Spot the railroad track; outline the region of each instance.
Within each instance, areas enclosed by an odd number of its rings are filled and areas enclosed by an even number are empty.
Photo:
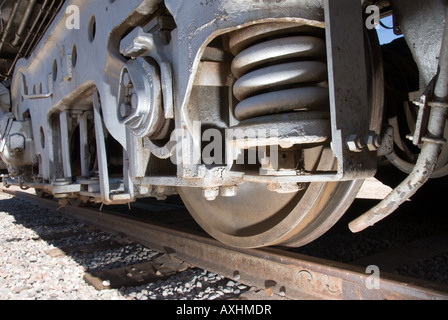
[[[39,198],[29,193],[8,189],[2,191],[30,200],[37,205],[70,217],[83,224],[95,227],[114,236],[99,243],[77,247],[58,247],[47,254],[56,256],[76,252],[86,252],[126,245],[128,239],[156,251],[155,258],[148,262],[137,263],[124,267],[111,268],[102,271],[86,273],[85,280],[99,290],[141,284],[171,277],[187,268],[198,267],[221,276],[222,281],[232,280],[243,285],[247,290],[251,287],[259,294],[251,297],[273,299],[279,297],[285,299],[334,299],[343,300],[366,299],[372,300],[383,299],[425,299],[448,299],[448,289],[445,285],[385,272],[383,270],[392,270],[390,265],[386,266],[378,262],[388,261],[393,265],[390,257],[394,255],[392,249],[379,254],[364,258],[349,264],[310,256],[299,253],[295,250],[284,250],[280,248],[250,249],[234,249],[212,239],[197,228],[181,206],[160,203],[156,208],[160,214],[154,214],[164,219],[153,222],[139,216],[140,209],[147,210],[149,204],[140,203],[136,204],[131,216],[126,208],[119,207],[113,212],[108,207],[100,211],[96,208],[81,208],[69,206],[59,207],[57,202],[51,200]],[[73,229],[64,234],[52,235],[53,238],[67,236],[86,231]],[[235,299],[240,295],[224,293],[214,297],[221,299]],[[191,223],[189,232],[178,225],[184,226]],[[365,268],[366,263],[373,267]]]

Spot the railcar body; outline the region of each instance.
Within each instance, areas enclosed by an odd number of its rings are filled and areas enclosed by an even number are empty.
[[[376,175],[380,159],[386,159],[409,176],[380,203],[349,225],[353,232],[358,232],[387,216],[429,179],[448,174],[448,156],[445,137],[448,79],[447,4],[441,1],[266,0],[94,0],[51,1],[47,0],[7,0],[2,3],[0,56],[1,90],[0,150],[4,164],[3,184],[35,189],[41,196],[52,195],[63,203],[81,205],[93,202],[108,205],[129,203],[145,197],[164,198],[178,193],[195,220],[213,237],[234,247],[301,246],[314,240],[331,228],[351,205],[364,180]],[[393,15],[394,31],[404,36],[386,46],[379,46],[376,30],[380,17]]]

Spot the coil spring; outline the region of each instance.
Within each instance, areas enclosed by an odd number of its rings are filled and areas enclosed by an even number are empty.
[[[328,88],[325,84],[328,75],[325,61],[326,51],[326,45],[317,28],[289,23],[267,23],[251,26],[235,32],[231,35],[229,44],[231,50],[235,57],[232,63],[232,72],[237,79],[233,88],[234,96],[240,101],[235,110],[235,117],[240,121],[256,117],[299,110],[329,110],[329,93]]]

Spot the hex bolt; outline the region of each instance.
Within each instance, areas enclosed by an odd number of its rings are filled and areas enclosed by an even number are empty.
[[[128,88],[133,86],[133,85],[128,72],[126,70],[124,74],[123,73],[123,78],[122,82],[124,86]]]
[[[203,188],[202,190],[202,194],[205,199],[209,201],[213,201],[214,200],[218,197],[219,193],[219,187],[209,187],[207,188]]]
[[[138,96],[135,92],[133,95],[132,93],[131,100],[131,106],[133,109],[137,109],[138,103]]]
[[[236,186],[223,186],[222,188],[221,186],[220,192],[222,197],[233,197],[237,195],[238,191],[238,187]]]
[[[376,151],[380,148],[382,142],[380,136],[373,132],[367,135],[365,141],[366,139],[366,145],[369,151],[375,152]]]
[[[146,186],[140,185],[142,186],[138,186],[138,191],[140,195],[145,195],[150,193],[152,189],[152,187],[150,186]]]
[[[128,104],[124,102],[123,102],[120,107],[120,115],[124,118],[128,117],[131,113],[132,107]]]
[[[346,144],[349,150],[353,152],[362,152],[366,145],[365,146],[364,138],[355,134],[351,134],[353,135],[349,135],[346,140]]]

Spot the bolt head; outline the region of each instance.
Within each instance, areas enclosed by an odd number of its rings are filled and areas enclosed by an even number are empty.
[[[138,186],[138,190],[139,194],[144,195],[149,194],[152,188],[149,186]]]
[[[373,133],[374,134],[369,134],[366,138],[366,145],[369,151],[377,151],[381,145],[381,139],[378,135]]]
[[[223,186],[225,187],[221,187],[221,196],[226,197],[232,197],[236,196],[238,191],[238,187],[236,186]]]
[[[133,109],[137,109],[138,103],[138,96],[135,92],[133,95],[132,93],[131,101],[131,105]]]
[[[120,115],[124,118],[128,117],[131,113],[132,108],[131,107],[130,105],[126,103],[122,103],[120,107]]]
[[[123,78],[122,82],[124,86],[130,88],[128,87],[132,87],[132,82],[131,80],[128,72],[126,72],[123,74]]]
[[[214,200],[218,197],[219,193],[219,188],[217,187],[212,187],[208,188],[203,188],[202,190],[202,194],[205,199],[209,201],[213,201]]]
[[[346,144],[348,148],[351,152],[362,152],[365,146],[364,138],[355,134],[351,135],[349,135],[346,140]]]

